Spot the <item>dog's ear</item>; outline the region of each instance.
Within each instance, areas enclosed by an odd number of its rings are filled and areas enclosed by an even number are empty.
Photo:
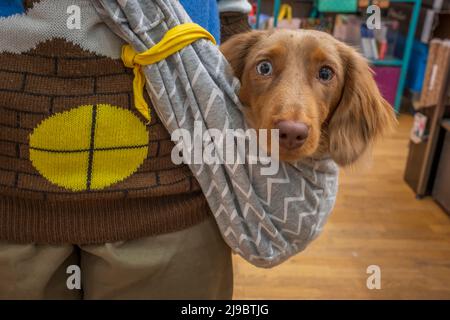
[[[265,35],[267,31],[251,31],[242,33],[235,35],[230,38],[219,47],[221,51],[230,64],[233,70],[235,76],[240,79],[242,75],[245,65],[247,55],[252,47]]]
[[[373,143],[378,138],[392,131],[397,122],[395,114],[391,105],[382,97],[373,77],[373,73],[365,59],[355,50],[343,44],[339,44],[339,52],[343,62],[345,75],[341,99],[337,107],[333,112],[328,127],[329,145],[331,156],[338,165],[345,166],[354,163]]]

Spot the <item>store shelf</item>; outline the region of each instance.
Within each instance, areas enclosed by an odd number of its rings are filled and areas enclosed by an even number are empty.
[[[402,59],[390,58],[389,59],[377,60],[371,59],[370,61],[373,65],[378,66],[394,66],[401,67],[403,63],[403,61]]]
[[[441,123],[441,126],[448,131],[450,131],[450,119],[443,119]]]

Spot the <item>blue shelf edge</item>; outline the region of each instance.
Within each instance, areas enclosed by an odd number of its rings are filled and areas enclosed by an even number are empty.
[[[403,64],[403,60],[399,59],[395,59],[377,60],[372,59],[371,58],[370,63],[376,66],[392,66],[401,67]]]
[[[375,65],[384,66],[397,66],[401,67],[400,75],[394,106],[396,113],[399,113],[404,90],[406,82],[406,78],[411,54],[414,37],[419,17],[420,8],[423,0],[391,0],[390,3],[410,3],[414,5],[412,16],[410,20],[408,33],[406,39],[405,50],[403,58],[404,59],[375,60],[370,61]],[[281,4],[281,0],[274,0],[274,25],[276,28],[278,21],[278,14]],[[258,0],[257,26],[259,26],[260,7],[262,0]]]

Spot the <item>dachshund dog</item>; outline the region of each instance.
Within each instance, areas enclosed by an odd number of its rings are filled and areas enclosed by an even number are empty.
[[[240,100],[246,107],[245,117],[249,125],[255,129],[279,129],[280,160],[291,162],[306,157],[317,157],[330,156],[339,166],[348,166],[358,160],[370,147],[377,138],[392,130],[397,121],[393,109],[381,95],[373,78],[372,72],[366,60],[355,50],[324,32],[308,30],[274,30],[270,31],[252,31],[234,36],[224,43],[220,49],[231,65],[233,74],[241,80]],[[269,140],[267,150],[271,149]]]

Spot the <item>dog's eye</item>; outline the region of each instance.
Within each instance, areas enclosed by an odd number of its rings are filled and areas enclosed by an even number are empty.
[[[330,67],[324,66],[319,71],[318,76],[321,81],[325,81],[326,82],[330,81],[333,77],[334,76],[334,72]]]
[[[268,76],[272,74],[273,69],[272,64],[268,61],[262,61],[257,65],[256,69],[259,75]]]

